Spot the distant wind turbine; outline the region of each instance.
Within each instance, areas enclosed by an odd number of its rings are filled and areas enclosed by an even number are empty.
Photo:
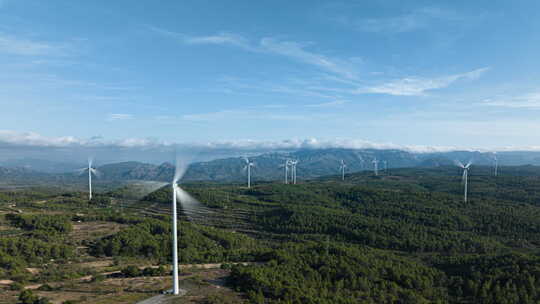
[[[387,163],[386,159],[384,162],[383,160],[385,174],[386,174],[388,169]]]
[[[79,169],[81,175],[86,172],[88,172],[88,180],[89,198],[87,199],[91,200],[92,198],[92,175],[94,175],[97,177],[99,177],[100,173],[98,170],[92,167],[93,161],[93,159],[92,158],[88,158],[88,167],[86,168]]]
[[[290,162],[291,166],[291,182],[294,184],[296,184],[296,167],[298,163],[298,160],[295,160]]]
[[[244,158],[244,159],[246,163],[244,170],[248,169],[247,170],[247,187],[250,188],[251,186],[251,167],[254,167],[255,165],[252,161],[251,163],[247,157]]]
[[[497,152],[493,152],[494,164],[494,176],[498,176],[498,159],[496,153]]]
[[[284,164],[279,166],[281,169],[281,167],[284,168],[285,180],[285,184],[288,184],[289,182],[289,168],[291,164],[291,160],[287,159]]]
[[[344,180],[345,172],[346,165],[344,161],[345,160],[341,160],[340,168],[342,175],[342,180]]]
[[[464,202],[467,202],[468,194],[468,172],[472,163],[472,161],[470,161],[465,165],[459,161],[455,161],[456,165],[464,170],[463,173],[462,181],[464,184]]]
[[[374,174],[377,176],[378,176],[378,164],[379,162],[375,157],[372,162],[374,167],[373,166],[374,170]]]

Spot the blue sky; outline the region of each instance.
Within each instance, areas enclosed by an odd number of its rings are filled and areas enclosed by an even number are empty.
[[[87,145],[98,142],[128,146],[156,145],[164,142],[250,144],[278,145],[313,138],[328,145],[350,141],[359,145],[463,147],[493,149],[540,146],[540,124],[537,117],[540,111],[540,1],[158,1],[60,1],[0,0],[0,142],[10,145],[64,146],[72,144]]]

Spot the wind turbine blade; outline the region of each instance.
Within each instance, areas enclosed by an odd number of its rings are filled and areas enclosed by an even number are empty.
[[[458,160],[454,160],[454,164],[459,167],[461,168],[465,168],[465,167],[462,162]]]
[[[186,162],[181,161],[179,157],[177,155],[175,165],[175,171],[173,179],[173,184],[176,184],[184,175],[186,171],[187,167],[188,166],[184,163]]]
[[[135,180],[133,181],[129,181],[125,186],[128,190],[128,196],[138,200],[143,198],[147,196],[147,195],[160,189],[167,185],[171,185],[165,182],[159,181],[153,181]]]
[[[200,203],[187,192],[180,187],[178,186],[179,187],[175,187],[177,193],[177,197],[181,202],[182,204],[193,203]]]
[[[102,173],[96,169],[92,168],[90,169],[92,174],[93,174],[97,177],[101,177],[102,175]]]
[[[210,213],[210,211],[203,207],[201,203],[194,198],[187,192],[178,186],[179,187],[175,187],[176,194],[179,201],[182,209],[185,214],[192,219],[195,217],[204,215]]]
[[[473,161],[473,160],[470,160],[465,167],[466,168],[468,168],[472,165]]]
[[[75,171],[79,174],[77,175],[81,175],[85,173],[88,169],[89,168],[80,168],[82,169],[78,169]]]

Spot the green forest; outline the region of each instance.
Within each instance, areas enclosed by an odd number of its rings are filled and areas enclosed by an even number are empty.
[[[460,171],[451,168],[429,169],[394,169],[375,177],[371,172],[347,174],[344,182],[338,177],[327,177],[292,185],[275,182],[255,184],[251,189],[235,184],[188,184],[182,186],[209,211],[196,219],[180,212],[179,245],[181,263],[229,263],[230,274],[226,285],[242,294],[247,303],[540,303],[540,168],[530,167],[523,174],[508,166],[506,175],[492,176],[488,168],[471,169],[469,201],[463,202]],[[60,273],[46,270],[34,278],[23,269],[48,264],[60,265],[77,259],[77,246],[85,246],[92,257],[137,258],[151,260],[157,265],[169,265],[171,260],[170,187],[166,186],[137,200],[130,197],[130,185],[97,195],[90,203],[84,199],[84,192],[54,193],[39,189],[0,192],[1,215],[0,276],[20,283],[45,281],[52,276],[75,277],[92,273],[91,269]],[[122,226],[118,231],[79,243],[71,238],[74,223],[108,222]],[[126,276],[144,275],[144,270],[122,269]],[[25,212],[14,212],[9,204],[15,204]]]

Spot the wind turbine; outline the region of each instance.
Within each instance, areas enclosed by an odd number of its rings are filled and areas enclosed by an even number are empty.
[[[462,181],[464,184],[464,202],[467,202],[468,190],[468,172],[472,163],[472,161],[470,161],[465,165],[459,161],[455,161],[456,165],[464,170],[463,173]]]
[[[284,164],[279,166],[280,168],[284,168],[285,178],[285,184],[288,184],[289,182],[289,177],[288,179],[289,173],[289,168],[291,164],[291,160],[287,159]]]
[[[247,170],[247,187],[250,188],[251,186],[251,167],[254,167],[255,165],[252,161],[251,163],[247,157],[244,158],[244,159],[246,163],[244,170],[248,169]]]
[[[386,159],[384,162],[383,160],[385,174],[387,174],[387,170],[388,168]]]
[[[344,162],[344,160],[341,160],[340,169],[342,173],[342,180],[344,180],[345,171],[346,165]]]
[[[94,175],[98,178],[100,174],[98,170],[92,167],[93,161],[93,159],[92,158],[88,158],[88,166],[87,168],[83,168],[78,171],[80,171],[80,175],[84,173],[84,172],[88,172],[88,180],[89,198],[87,199],[91,200],[92,198],[92,175]]]
[[[178,246],[178,218],[177,214],[178,206],[177,202],[179,202],[182,210],[189,220],[207,220],[207,216],[211,216],[213,212],[205,207],[187,192],[179,186],[179,182],[182,178],[186,171],[187,167],[177,157],[174,175],[171,183],[152,181],[142,181],[139,185],[144,188],[142,192],[149,193],[161,188],[171,186],[172,190],[172,262],[173,270],[172,274],[173,280],[173,284],[172,293],[176,295],[180,293],[179,283]]]
[[[498,176],[498,159],[496,153],[497,152],[493,152],[494,164],[494,176]]]
[[[172,256],[173,262],[173,294],[177,295],[179,292],[178,269],[178,243],[177,239],[178,235],[177,226],[177,190],[181,189],[177,184],[180,178],[181,173],[179,169],[179,165],[177,160],[174,177],[173,176],[172,187],[173,198],[172,203],[172,234],[173,234],[172,238],[173,258]]]
[[[296,165],[298,164],[298,160],[295,160],[290,162],[291,168],[291,182],[294,184],[296,184]]]
[[[374,166],[374,172],[377,177],[378,175],[378,164],[379,162],[375,157],[372,162]]]
[[[177,199],[179,200],[183,210],[186,215],[197,215],[197,213],[208,213],[200,206],[201,204],[178,185],[179,180],[181,179],[186,171],[186,167],[182,165],[178,158],[176,162],[175,173],[171,184],[172,190],[172,232],[173,266],[173,294],[177,295],[180,292],[178,276],[179,269],[178,262],[178,239],[177,216]]]

